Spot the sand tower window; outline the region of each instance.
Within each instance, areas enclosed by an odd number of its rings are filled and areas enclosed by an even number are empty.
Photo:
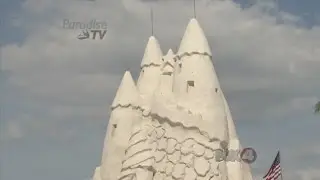
[[[189,92],[190,88],[194,87],[194,81],[187,81],[187,92]]]
[[[172,74],[172,72],[164,72],[163,75],[166,75],[171,76]]]
[[[180,62],[179,65],[178,72],[180,73],[182,69],[182,64]]]
[[[215,88],[215,92],[218,92],[218,88]]]
[[[188,85],[189,86],[194,87],[194,81],[187,81]]]
[[[114,136],[114,133],[117,127],[117,124],[113,124],[112,127],[111,135]]]

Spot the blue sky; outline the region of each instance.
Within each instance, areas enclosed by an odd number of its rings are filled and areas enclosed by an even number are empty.
[[[78,180],[85,180],[91,177],[94,169],[100,162],[103,141],[109,116],[109,108],[124,71],[128,69],[137,77],[145,45],[150,33],[149,6],[153,5],[155,13],[155,32],[164,53],[170,48],[176,50],[192,12],[192,1],[169,1],[143,2],[136,0],[104,1],[98,0],[94,2],[77,0],[66,1],[60,0],[24,0],[2,0],[0,6],[0,15],[2,19],[0,41],[2,42],[0,79],[1,83],[0,160],[0,180],[24,179],[29,180],[55,180],[59,179]],[[197,4],[197,17],[207,36],[214,55],[214,63],[223,88],[235,119],[238,133],[244,146],[249,146],[257,149],[258,159],[252,166],[254,176],[259,179],[268,169],[278,149],[282,151],[282,164],[286,178],[294,180],[320,180],[320,144],[319,137],[320,117],[312,113],[313,104],[320,99],[320,0],[280,0],[279,5],[280,12],[275,14],[275,3],[266,0],[256,1],[249,6],[249,0],[223,1],[199,0]],[[85,22],[95,19],[108,22],[108,30],[106,38],[102,41],[79,41],[76,37],[80,31],[62,29],[63,19]]]

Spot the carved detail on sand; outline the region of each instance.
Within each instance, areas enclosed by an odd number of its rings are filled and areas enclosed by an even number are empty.
[[[167,108],[159,103],[155,102],[153,105],[151,110],[140,106],[131,104],[123,105],[118,105],[112,108],[114,109],[119,107],[126,108],[131,108],[133,109],[141,112],[143,117],[150,118],[150,117],[156,119],[161,123],[165,122],[169,124],[173,127],[177,126],[181,126],[186,130],[195,130],[203,136],[207,138],[211,141],[223,141],[213,135],[215,133],[210,130],[214,125],[212,122],[203,120],[201,115],[194,114],[186,112],[182,110],[181,111],[177,111],[177,109],[172,110]],[[201,121],[202,123],[200,124],[197,122]]]
[[[216,162],[215,156],[216,150],[222,150],[219,141],[210,142],[209,139],[205,142],[199,138],[199,133],[196,131],[190,132],[185,130],[183,126],[171,126],[167,123],[160,121],[157,119],[150,119],[151,125],[142,125],[139,130],[133,133],[130,140],[123,163],[121,174],[118,180],[132,180],[140,176],[148,179],[140,179],[142,180],[158,180],[163,179],[184,180],[195,179],[220,180],[222,174],[226,173],[224,169],[219,169],[219,165],[222,165],[226,162]],[[149,174],[149,176],[140,174]],[[173,133],[179,133],[179,135]],[[181,137],[185,137],[182,140]]]

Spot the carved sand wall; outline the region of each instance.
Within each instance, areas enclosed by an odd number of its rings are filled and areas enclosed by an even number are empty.
[[[126,151],[125,159],[123,162],[122,173],[118,180],[134,180],[132,179],[147,180],[173,179],[190,180],[202,179],[213,180],[222,180],[226,179],[225,173],[226,175],[225,161],[217,162],[216,157],[216,150],[224,151],[219,141],[214,141],[210,142],[208,138],[201,135],[197,130],[188,130],[184,127],[179,125],[173,126],[162,120],[153,118],[154,119],[149,119],[150,124],[144,124],[133,133],[129,141],[129,145]]]

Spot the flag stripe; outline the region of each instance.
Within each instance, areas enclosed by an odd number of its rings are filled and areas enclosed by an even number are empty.
[[[271,167],[268,172],[264,177],[266,180],[275,180],[277,179],[282,175],[280,163],[280,153],[279,151],[274,161],[273,162]]]
[[[267,180],[272,179],[276,179],[280,174],[281,176],[281,170],[278,170],[278,171],[272,174],[269,174],[271,175],[267,177]]]
[[[269,180],[270,179],[274,179],[276,176],[281,175],[281,170],[280,170],[272,174],[271,174],[266,178]]]
[[[275,180],[282,174],[281,173],[277,174],[278,175],[265,179],[268,180]]]
[[[271,177],[275,175],[276,174],[282,173],[281,172],[281,168],[279,167],[280,168],[273,170],[275,171],[267,176],[267,177]]]

